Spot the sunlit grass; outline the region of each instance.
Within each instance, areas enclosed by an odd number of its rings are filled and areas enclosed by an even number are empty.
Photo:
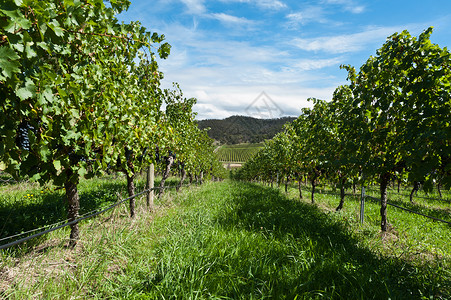
[[[430,225],[390,210],[389,216],[392,229],[385,239],[380,238],[377,203],[368,202],[364,225],[358,223],[358,198],[347,197],[343,211],[336,213],[334,209],[338,203],[338,197],[326,189],[317,196],[317,205],[312,205],[307,201],[299,201],[294,187],[286,194],[280,190],[258,185],[225,181],[221,183],[208,183],[201,187],[188,188],[179,194],[170,192],[156,202],[157,210],[154,214],[147,213],[144,201],[138,201],[137,219],[129,220],[127,206],[122,206],[97,218],[81,223],[81,241],[74,251],[64,248],[67,231],[58,231],[50,234],[44,242],[18,259],[2,252],[0,293],[13,299],[32,298],[65,299],[69,298],[210,299],[412,299],[430,298],[445,299],[451,295],[450,253],[448,245],[435,244],[440,238],[426,237],[428,232],[432,235],[441,233],[441,239],[446,239],[450,228],[433,229],[436,224]],[[420,238],[424,245],[414,248]],[[422,256],[414,253],[428,249]],[[425,231],[424,236],[417,236],[419,231]],[[440,247],[444,253],[433,252]]]
[[[364,224],[360,224],[360,190],[355,196],[348,194],[345,199],[344,209],[338,213],[334,211],[339,202],[339,191],[334,192],[325,186],[323,192],[316,195],[317,204],[332,213],[341,217],[343,221],[349,223],[350,229],[366,235],[361,239],[367,243],[379,245],[374,247],[375,251],[390,253],[394,256],[421,262],[433,261],[438,263],[443,256],[451,260],[451,226],[419,215],[410,213],[389,205],[388,209],[389,231],[385,238],[388,239],[381,248],[382,240],[380,236],[380,203],[374,200],[366,199],[365,203]],[[394,190],[389,190],[388,198],[390,202],[415,211],[451,222],[450,202],[439,199],[438,194],[429,194],[427,198],[423,191],[419,192],[414,204],[410,203],[408,190],[402,189],[399,194]],[[366,188],[366,193],[377,198],[377,188]],[[297,196],[297,191],[293,187],[289,193],[293,197]],[[305,187],[304,195],[308,195],[310,191],[309,187]],[[442,192],[446,197],[450,192]],[[309,201],[306,196],[305,201]]]
[[[50,184],[42,186],[36,183],[28,182],[15,183],[1,186],[0,199],[0,239],[52,225],[66,222],[67,208],[64,189]],[[80,198],[80,208],[79,215],[82,216],[105,207],[123,198],[127,198],[126,185],[126,179],[124,175],[120,173],[98,178],[86,180],[82,179],[78,186]],[[139,175],[135,181],[136,193],[145,189],[145,175]],[[29,245],[39,244],[46,236],[30,241]],[[167,185],[175,185],[178,179],[174,178],[167,181]],[[13,241],[14,239],[0,241],[0,244]],[[22,238],[32,233],[15,238]]]

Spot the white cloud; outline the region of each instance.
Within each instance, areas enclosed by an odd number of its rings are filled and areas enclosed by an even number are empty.
[[[327,16],[332,15],[337,13],[337,10],[331,5],[340,5],[344,10],[349,11],[353,13],[361,13],[365,10],[364,6],[357,5],[354,0],[324,0],[318,3],[320,4],[313,5],[309,5],[305,6],[302,10],[288,14],[286,17],[288,20],[288,27],[296,29],[301,25],[305,25],[309,23],[316,23],[331,24],[335,26],[342,25],[342,22],[335,21]]]
[[[326,5],[311,5],[303,8],[302,10],[290,13],[291,14],[286,15],[286,19],[288,19],[287,26],[288,28],[298,30],[298,27],[304,25],[311,23],[315,23],[326,24],[330,26],[338,27],[343,25],[343,22],[330,17],[332,15],[337,13],[335,9],[332,9]]]
[[[297,38],[293,40],[293,44],[300,49],[308,51],[322,51],[330,53],[347,53],[359,51],[369,47],[373,47],[375,43],[380,46],[382,41],[384,43],[386,38],[395,32],[404,30],[406,27],[381,27],[379,28],[372,28],[362,32],[352,34],[332,36],[313,38]]]
[[[206,12],[206,9],[204,5],[204,0],[180,0],[187,6],[188,10],[188,13],[195,14],[202,14]]]
[[[330,100],[336,87],[345,82],[345,73],[341,78],[330,74],[335,65],[339,74],[338,64],[347,63],[347,56],[329,54],[346,53],[366,48],[376,49],[386,37],[397,31],[402,31],[405,27],[372,28],[353,34],[312,38],[294,39],[292,45],[280,39],[276,42],[263,44],[261,41],[252,39],[230,39],[225,35],[213,35],[209,30],[200,28],[194,23],[183,25],[179,22],[171,23],[160,23],[159,31],[164,32],[167,39],[173,47],[169,59],[159,62],[161,71],[166,75],[162,83],[162,88],[172,88],[172,82],[178,82],[185,96],[198,98],[198,102],[194,108],[198,113],[198,119],[213,118],[224,118],[235,114],[246,115],[246,109],[264,90],[285,115],[299,116],[301,108],[311,106],[307,99],[311,97]],[[229,25],[259,25],[258,22],[224,13],[210,13],[203,9],[198,8],[202,18],[215,19]],[[293,44],[300,49],[325,52],[314,56],[307,56],[293,47]],[[327,12],[317,8],[315,17],[326,17]],[[292,15],[291,19],[302,22],[302,15]],[[202,0],[193,2],[202,4]],[[304,22],[311,22],[307,18]],[[316,11],[312,8],[312,14]]]
[[[290,2],[290,8],[281,0],[219,0],[220,4],[203,0],[154,0],[158,3],[140,0],[132,5],[128,15],[128,20],[140,19],[147,28],[164,33],[168,42],[172,45],[171,54],[167,60],[159,60],[160,70],[166,75],[162,83],[162,88],[172,88],[172,82],[178,82],[186,98],[195,97],[199,100],[194,109],[199,112],[198,118],[222,118],[236,114],[246,114],[246,109],[264,90],[286,115],[299,115],[301,107],[311,106],[307,99],[311,97],[330,100],[336,87],[346,82],[346,72],[338,68],[339,63],[358,65],[360,61],[366,58],[382,45],[387,36],[405,29],[416,35],[431,24],[438,24],[436,18],[425,24],[413,24],[394,27],[383,27],[361,28],[359,24],[346,23],[358,19],[360,24],[373,24],[378,19],[363,20],[354,16],[349,20],[350,13],[361,13],[365,11],[362,0],[329,0]],[[442,30],[442,39],[448,42],[449,16],[441,21],[445,24],[436,28]],[[295,27],[320,23],[328,26],[306,26],[297,31],[286,30],[287,23]],[[224,30],[223,26],[211,26],[212,22],[221,22],[229,28]],[[259,16],[267,18],[263,22]]]
[[[323,8],[318,6],[311,6],[301,11],[289,14],[285,17],[289,20],[289,23],[290,27],[296,27],[299,25],[304,25],[311,22],[318,22],[323,23],[327,22],[327,21],[324,16],[325,16],[325,12]]]
[[[345,35],[328,37],[310,38],[305,39],[303,38],[297,38],[293,40],[293,44],[297,47],[303,50],[310,51],[323,51],[333,53],[341,53],[359,51],[363,44],[362,41],[356,38],[358,36],[355,34],[353,35]]]
[[[354,0],[325,0],[324,2],[328,4],[333,4],[342,6],[344,10],[349,11],[355,14],[359,14],[364,12],[366,8],[364,7],[366,6],[360,5],[359,6],[358,1]]]
[[[215,13],[210,15],[212,16],[212,17],[226,24],[248,25],[254,24],[253,23],[253,21],[247,19],[234,16],[223,13]]]
[[[203,87],[198,87],[196,91],[191,92],[182,86],[185,94],[191,93],[199,95],[204,95],[205,99],[198,98],[198,102],[195,107],[198,119],[221,118],[225,118],[234,115],[248,115],[254,117],[260,117],[264,116],[268,117],[291,116],[299,116],[301,112],[301,107],[311,107],[312,103],[307,101],[307,99],[313,97],[329,101],[336,87],[335,85],[322,88],[312,88],[304,86],[300,86],[288,89],[282,85],[273,84],[268,86],[261,85],[249,86],[227,86],[211,87],[207,86]],[[265,108],[260,107],[253,109],[252,104],[257,106],[262,103],[255,103],[255,100],[260,96],[263,91],[271,100],[271,104],[273,104],[278,108],[277,112],[271,111],[265,111]]]
[[[322,69],[322,68],[334,66],[338,65],[344,61],[344,59],[340,57],[339,58],[323,59],[302,59],[292,65],[292,66],[300,71],[306,71]]]
[[[330,100],[336,86],[334,78],[328,80],[314,70],[333,62],[319,60],[316,65],[313,59],[291,64],[290,59],[285,61],[283,54],[278,58],[279,62],[288,67],[277,70],[260,66],[258,62],[263,60],[264,56],[257,57],[253,60],[237,58],[239,50],[235,50],[237,53],[225,58],[222,66],[207,66],[199,67],[192,65],[189,61],[185,62],[181,61],[179,66],[161,64],[161,68],[169,80],[179,82],[186,97],[195,97],[199,100],[194,109],[198,112],[198,119],[215,118],[223,118],[233,115],[249,115],[247,108],[263,91],[267,93],[285,115],[298,116],[302,107],[311,106],[307,101],[308,97],[313,97]],[[164,87],[170,87],[170,82],[163,82]],[[231,51],[232,47],[224,51]],[[248,51],[253,47],[248,46]],[[322,83],[317,88],[318,82]]]
[[[256,5],[261,7],[263,8],[276,9],[280,9],[288,7],[283,2],[276,0],[256,0],[255,3]],[[252,2],[251,0],[250,2]]]
[[[263,9],[270,9],[277,10],[282,9],[287,7],[287,5],[281,1],[277,0],[221,0],[221,2],[228,3],[237,3],[235,2],[242,3],[248,3],[252,5],[254,5]]]
[[[300,114],[300,108],[311,105],[306,101],[309,96],[328,100],[332,97],[332,93],[336,86],[336,79],[327,74],[321,74],[318,70],[339,63],[340,58],[300,58],[286,50],[287,45],[279,43],[260,45],[249,40],[242,41],[230,40],[220,37],[213,38],[208,32],[197,29],[193,26],[183,26],[179,24],[169,24],[164,30],[168,40],[173,45],[170,58],[160,62],[160,70],[166,75],[162,83],[162,88],[172,88],[172,82],[178,82],[186,97],[194,97],[198,99],[195,109],[198,113],[198,119],[213,118],[222,118],[237,114],[246,115],[246,109],[262,91],[266,92],[286,115],[296,116]]]

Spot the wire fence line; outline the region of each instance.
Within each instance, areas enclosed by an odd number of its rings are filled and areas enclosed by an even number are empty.
[[[155,190],[166,189],[177,188],[178,184],[173,186],[161,187],[156,187],[149,189],[143,191],[125,199],[120,200],[109,206],[105,208],[99,210],[95,210],[87,213],[83,215],[79,218],[73,221],[67,222],[68,220],[61,221],[56,223],[22,233],[0,239],[0,241],[8,240],[13,238],[27,234],[47,228],[49,228],[43,231],[17,240],[0,246],[0,250],[5,249],[24,242],[43,235],[57,230],[77,223],[86,219],[94,217],[114,208],[123,203],[127,201],[137,197]],[[191,186],[189,185],[181,185],[184,186]],[[60,224],[64,222],[67,223]],[[52,227],[56,225],[56,227]]]
[[[111,205],[99,210],[94,210],[90,212],[86,213],[79,218],[75,220],[71,221],[66,220],[62,221],[49,225],[11,236],[0,239],[0,241],[8,240],[37,231],[49,228],[45,230],[40,232],[6,244],[0,246],[0,250],[5,249],[24,242],[43,235],[57,230],[77,223],[86,219],[94,217],[112,209],[127,201],[137,197],[155,190],[176,188],[181,186],[177,185],[162,187],[156,187],[149,189],[147,189],[130,197],[120,200]],[[441,222],[451,225],[451,222],[434,217],[418,212],[405,208],[387,201],[387,205],[390,205],[399,209]],[[364,195],[364,197],[380,202],[381,200],[378,198],[367,195]],[[190,186],[190,184],[187,185],[183,184],[182,186]]]
[[[431,216],[415,211],[409,209],[389,202],[387,200],[387,205],[389,205],[408,212],[422,216],[428,218],[432,219],[439,222],[445,223],[451,225],[451,222],[449,221],[444,220]],[[381,202],[382,201],[378,198],[367,195],[364,191],[363,197],[364,195],[364,198],[368,198],[375,201]],[[436,200],[444,201],[448,201],[450,200],[437,199],[433,198],[429,198],[429,199]],[[348,195],[354,195],[352,194],[345,194]]]
[[[18,181],[12,178],[4,179],[0,177],[0,183],[3,184],[7,185],[8,184],[15,184],[20,183],[25,181],[27,180]],[[1,173],[0,175],[1,177]]]
[[[7,184],[10,183],[17,183],[17,181],[16,181],[11,178],[6,179],[0,178],[0,182],[3,183]]]
[[[431,216],[415,211],[400,206],[389,202],[387,200],[387,205],[390,205],[399,209],[412,213],[423,216],[424,217],[432,219],[436,221],[442,222],[451,225],[451,222],[444,220]],[[382,201],[378,198],[367,195],[363,196],[366,198],[368,198],[379,202]]]
[[[66,219],[55,223],[38,228],[34,229],[24,232],[19,233],[14,235],[2,238],[0,240],[1,241],[12,239],[17,237],[21,236],[37,231],[52,227],[57,226],[69,221],[70,220]]]
[[[448,198],[450,196],[447,196],[447,198],[444,198],[445,197],[439,198],[430,196],[429,197],[427,193],[425,196],[419,195],[415,195],[415,198],[419,198],[423,199],[436,201],[443,202],[451,202],[451,198]],[[410,196],[410,192],[400,192],[402,193],[398,193],[398,194],[406,196]],[[374,187],[370,187],[369,190],[374,191],[375,191],[375,189]]]

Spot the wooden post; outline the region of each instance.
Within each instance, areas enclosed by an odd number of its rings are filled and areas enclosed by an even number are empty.
[[[154,188],[154,165],[153,163],[148,167],[147,174],[147,189],[151,189]],[[154,191],[152,190],[147,193],[147,201],[146,201],[148,209],[151,211],[153,211],[154,202],[153,204],[154,198]]]
[[[365,201],[365,185],[363,181],[361,191],[361,197],[360,214],[360,223],[362,224],[364,223],[364,219]],[[363,175],[362,176],[363,178]]]

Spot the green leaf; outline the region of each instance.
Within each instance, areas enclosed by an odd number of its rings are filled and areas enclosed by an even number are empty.
[[[32,45],[28,45],[25,47],[25,51],[27,58],[32,58],[37,56],[36,52],[34,50],[31,46]]]
[[[24,87],[17,90],[16,94],[21,100],[25,100],[32,97],[33,96],[32,92],[31,92]]]
[[[25,30],[30,28],[32,23],[21,14],[19,10],[0,10],[4,14],[9,17],[9,21],[8,25],[3,28],[8,32],[14,34],[21,29],[25,29]]]
[[[35,86],[33,82],[29,79],[27,79],[25,85],[25,87],[19,88],[16,92],[16,96],[20,98],[21,100],[25,100],[34,96],[35,92]]]
[[[20,43],[18,43],[10,45],[16,50],[21,53],[24,51],[24,45]]]
[[[54,160],[53,163],[54,166],[57,171],[61,169],[61,161],[57,160]]]
[[[38,103],[40,106],[44,106],[48,103],[53,103],[54,99],[54,97],[51,90],[49,89],[45,89],[41,94],[40,92],[38,99]]]
[[[30,179],[32,181],[36,181],[34,182],[38,181],[41,177],[40,173],[37,173],[33,175]]]
[[[72,130],[68,130],[66,134],[67,135],[62,136],[61,138],[65,145],[70,145],[74,142],[71,140],[76,140],[83,135],[81,134],[83,133]]]
[[[50,149],[49,149],[47,145],[40,146],[39,153],[41,157],[42,161],[47,162],[51,155],[52,154]]]
[[[165,59],[169,56],[171,48],[171,45],[169,43],[166,43],[162,44],[158,50],[158,51],[160,58]]]
[[[10,78],[12,77],[14,73],[16,73],[20,72],[20,64],[17,60],[19,59],[19,57],[15,51],[8,47],[2,46],[4,47],[0,47],[0,68],[2,73],[6,78]]]
[[[64,31],[60,26],[60,25],[57,20],[53,20],[52,22],[46,24],[54,31],[54,32],[56,36],[61,37],[64,35]]]
[[[49,53],[51,53],[51,51],[48,45],[44,42],[39,42],[35,44],[38,44],[36,45],[40,47]]]
[[[77,172],[81,178],[82,177],[84,177],[87,173],[88,175],[88,172],[85,167],[81,166],[78,170]]]

